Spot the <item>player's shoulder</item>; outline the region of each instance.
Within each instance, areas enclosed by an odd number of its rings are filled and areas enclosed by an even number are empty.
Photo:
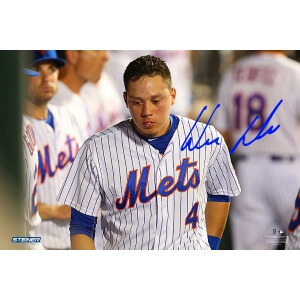
[[[105,87],[107,86],[111,87],[113,84],[113,79],[111,75],[106,71],[104,70],[101,75],[101,77],[97,84],[101,87]]]
[[[24,113],[22,116],[22,125],[23,129],[26,128],[27,125],[31,125],[30,119],[31,118],[26,115]]]
[[[54,121],[55,126],[59,126],[60,128],[69,129],[75,130],[77,121],[76,120],[76,119],[72,112],[67,107],[55,105],[56,104],[48,104],[48,109],[52,114]]]
[[[119,135],[133,131],[131,124],[130,118],[128,119],[126,119],[102,131],[95,134],[88,139],[90,141],[96,140],[100,140],[104,138],[108,138],[112,136]]]
[[[33,126],[32,124],[29,116],[23,114],[22,117],[22,135],[24,140],[24,136],[31,135],[31,138],[35,139],[34,138],[34,131]]]
[[[298,76],[299,76],[300,72],[300,63],[297,61],[285,56],[281,56],[283,57],[277,58],[281,60],[282,65],[286,67],[286,69],[290,70],[290,71]]]
[[[196,122],[195,120],[185,117],[181,116],[176,115],[179,119],[179,126],[183,128],[183,129],[185,133],[188,129],[189,131],[187,133],[192,131],[195,134],[200,134],[205,131],[205,135],[212,138],[221,137],[221,135],[219,132],[213,125],[204,123],[199,121],[200,122]]]
[[[54,96],[52,97],[51,102],[52,105],[60,106],[64,106],[70,104],[73,100],[74,102],[74,96],[76,96],[76,94],[72,92],[68,86],[61,81],[59,79],[58,83],[58,87],[56,92]]]
[[[62,106],[59,106],[52,103],[49,103],[47,106],[48,110],[51,112],[54,117],[55,118],[64,119],[69,118],[70,114],[68,109]]]
[[[269,65],[273,67],[274,68],[280,68],[281,70],[292,71],[296,71],[296,72],[300,71],[300,63],[295,60],[290,58],[283,54],[279,53],[259,53],[261,54],[256,54],[250,55],[242,59],[236,63],[236,67],[237,66],[244,64],[260,64]]]

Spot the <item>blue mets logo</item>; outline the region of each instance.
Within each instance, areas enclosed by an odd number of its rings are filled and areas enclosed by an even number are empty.
[[[41,184],[44,183],[47,173],[49,177],[53,177],[58,169],[63,169],[68,163],[72,163],[74,160],[76,155],[79,150],[79,146],[75,138],[72,138],[68,135],[67,134],[65,144],[67,145],[68,149],[68,154],[64,151],[62,151],[58,154],[57,158],[51,158],[58,161],[55,162],[55,168],[54,166],[52,170],[50,156],[49,145],[44,146],[43,150],[43,154],[41,149],[38,150],[39,165],[38,170],[38,176]],[[73,143],[75,146],[75,151],[73,151]]]
[[[172,176],[167,176],[162,179],[158,185],[158,188],[148,195],[146,193],[148,183],[148,179],[151,165],[144,166],[137,184],[137,170],[130,171],[128,176],[127,183],[123,197],[116,199],[115,205],[118,210],[122,210],[126,208],[133,208],[138,200],[143,204],[147,203],[152,200],[155,196],[159,195],[163,197],[167,197],[176,191],[184,192],[191,188],[195,189],[199,186],[200,182],[199,171],[195,166],[197,165],[197,161],[195,162],[189,162],[190,157],[183,159],[181,164],[177,166],[176,170],[179,171],[178,177],[176,182]],[[187,179],[187,183],[185,180],[187,177],[187,169],[193,167],[195,168],[191,176]]]

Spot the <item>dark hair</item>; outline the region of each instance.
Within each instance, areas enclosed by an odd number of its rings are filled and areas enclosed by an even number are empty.
[[[163,78],[167,85],[168,89],[172,90],[172,83],[171,74],[169,69],[164,60],[152,55],[148,55],[146,56],[142,56],[129,63],[124,73],[123,77],[125,89],[127,91],[130,80],[135,81],[139,79],[144,76],[149,76],[151,77],[159,75]]]

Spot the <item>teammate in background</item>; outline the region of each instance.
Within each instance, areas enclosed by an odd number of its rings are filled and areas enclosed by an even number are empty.
[[[25,232],[26,236],[36,237],[35,227],[41,223],[41,219],[39,214],[37,210],[37,183],[38,161],[38,156],[35,137],[34,133],[33,128],[27,117],[23,115],[22,124],[22,145],[24,161],[23,169],[25,182],[24,187],[24,194],[25,202],[24,207],[26,224],[25,222]],[[24,68],[23,71],[25,75],[32,76],[39,76],[39,73],[26,68]],[[29,249],[38,250],[44,249],[41,244],[29,244]]]
[[[293,209],[293,199],[299,187],[300,178],[299,165],[300,143],[299,135],[300,115],[300,64],[286,57],[284,51],[257,51],[256,53],[240,60],[223,76],[216,101],[222,105],[216,115],[214,124],[227,140],[227,144],[233,145],[244,133],[250,127],[246,140],[248,142],[254,139],[272,111],[282,98],[284,100],[273,116],[270,125],[277,126],[279,123],[280,127],[274,134],[265,136],[246,147],[240,145],[234,153],[237,160],[237,173],[243,193],[235,199],[232,206],[231,221],[233,237],[233,249],[274,249],[274,243],[268,243],[266,237],[272,234],[273,228],[277,228],[286,232]],[[251,128],[251,123],[256,116],[259,117]]]
[[[122,99],[117,91],[115,84],[113,80],[107,72],[103,71],[100,80],[95,82],[89,81],[84,84],[80,92],[82,98],[88,109],[88,111],[91,117],[91,127],[95,129],[93,133],[99,132],[119,122],[125,118],[123,105],[125,107],[124,103]]]
[[[294,211],[291,219],[290,222],[288,230],[288,235],[285,247],[286,250],[300,250],[300,188],[295,202],[295,204]]]
[[[59,77],[58,91],[52,100],[52,103],[66,108],[73,114],[78,124],[78,127],[82,134],[83,139],[86,139],[96,132],[96,128],[93,128],[91,122],[93,118],[80,94],[81,89],[85,83],[89,81],[96,82],[99,80],[105,63],[108,58],[107,51],[101,50],[66,50],[62,51],[59,51],[59,56],[66,60],[66,65],[61,69]]]
[[[101,225],[104,249],[217,249],[221,238],[228,214],[230,197],[240,194],[240,188],[231,163],[227,147],[221,135],[211,125],[205,130],[205,123],[195,123],[196,130],[190,131],[195,121],[169,113],[175,101],[176,91],[172,86],[171,74],[164,61],[154,56],[143,56],[129,63],[124,74],[124,99],[132,118],[123,121],[88,139],[78,153],[58,197],[59,203],[70,205],[72,209],[70,229],[72,249],[95,249],[94,240],[98,208],[102,208]],[[198,140],[201,132],[205,131],[205,139],[217,141],[198,150],[190,151],[186,148],[181,150],[189,130],[194,141]],[[207,192],[210,196],[207,203]]]
[[[42,223],[36,227],[36,235],[41,237],[42,245],[47,249],[70,249],[69,229],[70,215],[70,207],[63,205],[58,205],[56,198],[62,183],[79,148],[82,142],[73,122],[72,116],[65,110],[52,105],[48,103],[56,92],[58,81],[59,67],[63,66],[65,62],[57,57],[56,52],[51,50],[42,50],[40,51],[33,51],[33,61],[30,67],[32,70],[40,73],[40,77],[28,77],[27,100],[25,106],[25,112],[29,121],[32,124],[36,139],[38,154],[38,174],[37,193],[38,211],[42,219]]]
[[[104,50],[64,50],[59,52],[59,56],[66,59],[67,63],[61,70],[59,77],[60,79],[57,93],[53,98],[52,103],[66,108],[75,116],[79,129],[82,133],[84,140],[93,134],[110,126],[118,121],[120,117],[118,100],[112,92],[112,86],[105,86],[107,83],[107,78],[102,76],[103,69],[108,58],[108,52]],[[96,242],[97,249],[102,249],[102,241],[97,236]]]

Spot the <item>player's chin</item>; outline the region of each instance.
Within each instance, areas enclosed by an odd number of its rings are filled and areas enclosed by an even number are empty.
[[[44,93],[41,93],[43,94],[39,97],[45,101],[50,101],[53,97],[55,93],[53,92],[48,92]]]
[[[149,138],[153,138],[156,137],[157,133],[157,130],[153,129],[147,129],[143,128],[142,133],[143,135],[149,137]]]
[[[94,83],[98,83],[98,81],[99,81],[101,77],[102,70],[102,68],[100,72],[98,72],[92,76],[89,80]]]

